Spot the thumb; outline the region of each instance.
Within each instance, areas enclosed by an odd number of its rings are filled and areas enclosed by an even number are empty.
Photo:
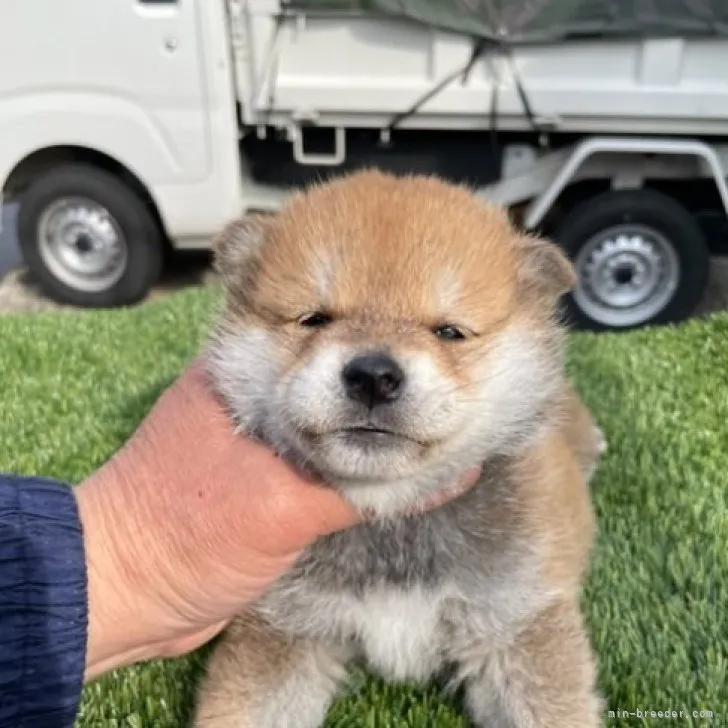
[[[342,495],[330,488],[309,484],[304,487],[310,491],[305,497],[307,502],[306,511],[312,514],[310,526],[311,540],[348,528],[371,519],[370,515],[359,511],[346,501]],[[481,467],[468,469],[455,484],[430,498],[420,505],[404,510],[402,516],[426,512],[437,508],[467,492],[478,480],[481,474]]]

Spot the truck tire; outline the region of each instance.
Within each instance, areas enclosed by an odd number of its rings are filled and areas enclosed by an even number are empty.
[[[554,239],[574,262],[578,278],[577,286],[566,297],[568,322],[578,328],[590,330],[623,330],[682,321],[694,311],[706,288],[709,274],[710,255],[702,230],[689,211],[672,198],[652,190],[609,191],[587,200],[570,212],[555,232]]]
[[[114,174],[89,165],[71,164],[54,168],[33,181],[21,196],[18,220],[18,232],[21,251],[26,264],[47,294],[57,302],[84,307],[113,307],[133,304],[143,299],[159,275],[162,264],[162,242],[159,228],[147,205]]]

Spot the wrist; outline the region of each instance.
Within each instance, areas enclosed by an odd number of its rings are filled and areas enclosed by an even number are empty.
[[[128,526],[134,522],[133,515],[125,511],[130,504],[119,502],[119,485],[115,480],[114,468],[109,464],[75,489],[77,503],[84,534],[84,544],[87,567],[88,625],[86,664],[86,680],[91,680],[109,669],[154,657],[155,638],[152,613],[159,608],[150,603],[150,576],[141,552],[133,553],[135,540]]]

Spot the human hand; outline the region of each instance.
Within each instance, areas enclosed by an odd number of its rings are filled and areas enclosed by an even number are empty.
[[[232,423],[209,388],[199,359],[165,392],[131,439],[109,462],[75,489],[84,531],[88,568],[89,632],[87,655],[87,681],[112,668],[146,659],[182,655],[204,644],[293,565],[301,550],[323,535],[355,525],[362,517],[334,491],[306,479],[266,448],[234,433]],[[476,481],[480,471],[469,471],[451,492],[425,506],[432,508],[466,490]]]

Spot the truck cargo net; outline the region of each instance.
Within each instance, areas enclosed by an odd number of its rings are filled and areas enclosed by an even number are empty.
[[[283,8],[308,13],[317,13],[396,17],[485,40],[511,44],[549,42],[600,37],[721,36],[728,36],[728,0],[283,0]]]

